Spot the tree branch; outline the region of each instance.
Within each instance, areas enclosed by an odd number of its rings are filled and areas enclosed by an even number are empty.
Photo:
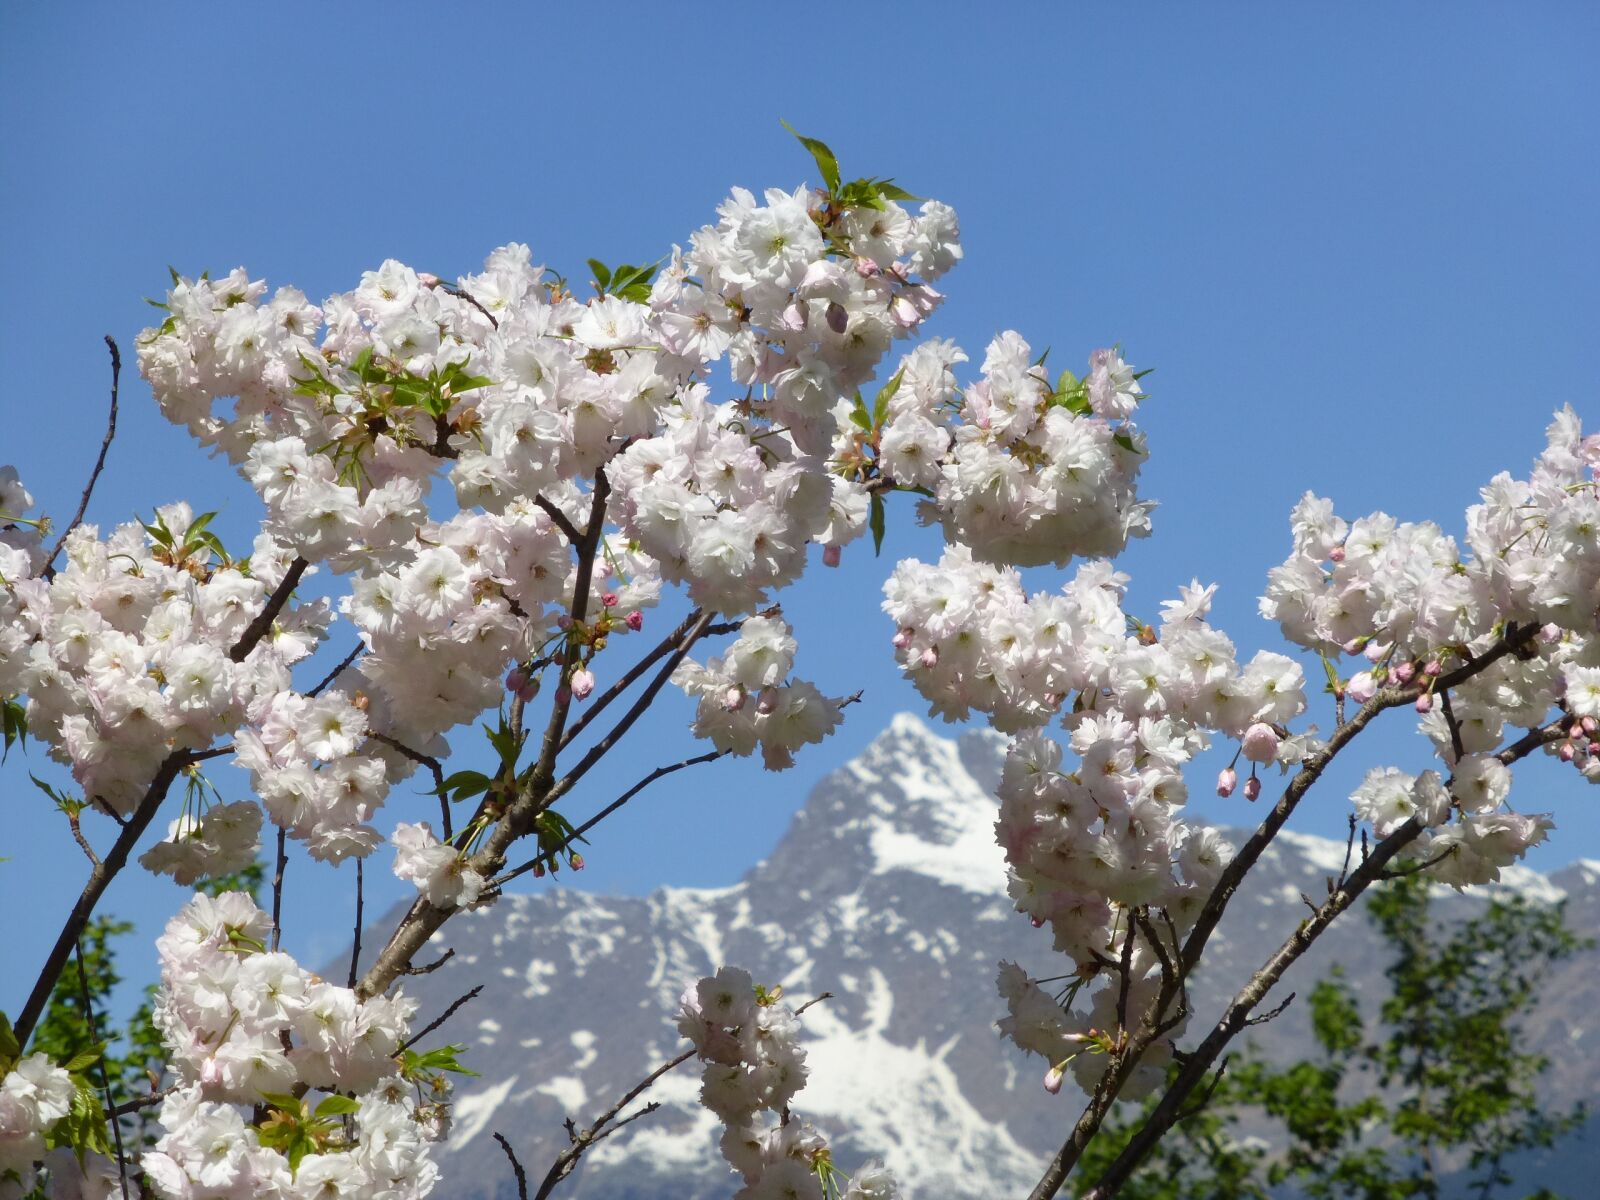
[[[517,1187],[517,1193],[519,1200],[527,1200],[527,1177],[523,1167],[509,1143],[500,1132],[496,1131],[491,1135],[499,1144],[509,1160],[514,1173]]]
[[[103,338],[110,352],[112,377],[107,428],[96,460],[74,516],[62,532],[46,558],[42,574],[48,579],[54,572],[54,562],[72,531],[80,525],[86,514],[91,495],[105,464],[110,446],[115,434],[118,412],[120,371],[121,365],[119,346],[109,334]]]
[[[269,597],[262,610],[246,629],[229,653],[229,658],[236,663],[241,663],[266,634],[282,611],[310,564],[302,557],[296,556],[277,587]]]
[[[474,987],[451,1003],[440,1016],[402,1043],[400,1050],[405,1050],[439,1028],[464,1005],[477,997],[485,987],[481,984]]]

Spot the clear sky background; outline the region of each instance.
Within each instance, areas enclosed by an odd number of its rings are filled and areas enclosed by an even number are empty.
[[[40,4],[0,4],[0,451],[59,520],[70,516],[102,433],[107,386],[103,333],[116,336],[128,362],[171,264],[186,274],[234,268],[323,297],[389,257],[452,278],[501,243],[527,241],[537,260],[580,276],[584,259],[652,261],[709,219],[731,185],[792,187],[816,174],[779,119],[831,142],[848,174],[882,174],[958,208],[967,252],[929,333],[957,338],[977,360],[993,333],[1014,326],[1063,366],[1119,340],[1154,394],[1142,413],[1153,450],[1141,490],[1160,501],[1155,535],[1121,560],[1146,613],[1193,576],[1223,585],[1215,619],[1249,652],[1279,643],[1253,606],[1267,569],[1288,551],[1287,510],[1307,487],[1334,498],[1347,518],[1380,508],[1459,532],[1462,510],[1497,470],[1526,471],[1551,411],[1566,402],[1600,425],[1600,239],[1599,9],[1573,4],[1114,5],[380,5]],[[937,542],[897,503],[881,561],[858,542],[836,572],[816,567],[785,605],[801,640],[799,671],[836,695],[865,689],[841,733],[784,776],[726,761],[663,781],[596,832],[579,885],[611,892],[728,884],[769,850],[815,780],[864,746],[896,711],[923,707],[894,667],[878,591],[896,557],[937,555]],[[0,771],[0,1006],[15,1012],[87,868],[27,772],[63,777],[35,748]],[[248,539],[259,509],[247,487],[162,420],[133,369],[126,371],[120,433],[90,516],[105,527],[180,497],[214,509],[226,540]],[[318,965],[348,942],[351,874],[295,857],[289,863],[285,948]],[[1543,762],[1518,770],[1518,807],[1556,812],[1559,833],[1532,861],[1545,870],[1600,851],[1600,798]],[[676,695],[565,810],[580,821],[651,767],[695,753]],[[1423,765],[1427,749],[1399,714],[1308,801],[1293,827],[1342,837],[1349,789],[1370,764]],[[153,977],[149,942],[184,894],[135,870],[116,882],[104,908],[140,924],[123,962],[133,984]],[[1250,805],[1207,797],[1202,769],[1192,809],[1205,820],[1252,823]],[[372,862],[369,913],[407,895],[381,850]],[[422,819],[434,805],[400,788],[385,817]],[[110,823],[86,818],[91,838],[109,845]]]

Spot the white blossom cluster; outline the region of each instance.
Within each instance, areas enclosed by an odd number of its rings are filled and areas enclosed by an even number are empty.
[[[0,1080],[0,1195],[6,1194],[7,1184],[2,1177],[13,1171],[22,1184],[14,1194],[20,1195],[28,1191],[32,1165],[45,1155],[45,1134],[70,1111],[76,1087],[69,1073],[42,1053],[34,1053],[20,1059]]]
[[[793,752],[801,746],[822,741],[840,722],[840,701],[827,698],[810,682],[790,678],[797,646],[789,625],[780,618],[762,615],[743,621],[738,638],[724,655],[712,657],[706,665],[686,660],[673,675],[674,682],[698,702],[694,724],[696,736],[708,738],[717,749],[744,757],[760,748],[767,769],[784,769],[793,764]]]
[[[820,1200],[841,1195],[826,1139],[808,1123],[790,1118],[789,1103],[806,1083],[805,1051],[798,1045],[799,1025],[796,1013],[773,993],[756,987],[748,971],[727,966],[683,991],[678,1027],[703,1061],[701,1100],[727,1127],[719,1144],[725,1159],[746,1181],[734,1200]],[[857,1171],[842,1190],[843,1200],[893,1200],[901,1194],[892,1174],[880,1166],[869,1165]],[[762,1114],[773,1114],[781,1119],[770,1124]]]
[[[438,1176],[428,1151],[439,1130],[437,1116],[416,1103],[412,1089],[401,1081],[397,1059],[415,1004],[401,995],[358,1000],[353,990],[329,984],[299,966],[288,954],[265,950],[271,922],[243,892],[197,896],[172,919],[157,944],[162,964],[162,984],[155,1012],[177,1086],[159,1111],[164,1135],[140,1163],[162,1196],[175,1200],[270,1195],[296,1199],[354,1195],[396,1200],[427,1195]],[[241,1106],[267,1105],[273,1096],[300,1096],[308,1087],[355,1098],[351,1122],[313,1122],[307,1132],[315,1148],[293,1163]]]
[[[958,392],[951,369],[967,356],[948,342],[925,342],[904,359],[881,440],[879,461],[887,475],[902,484],[932,491],[932,512],[943,524],[947,542],[967,547],[984,562],[1025,566],[1119,553],[1129,538],[1148,534],[1151,503],[1137,499],[1135,483],[1146,453],[1144,438],[1130,420],[1142,392],[1132,370],[1115,350],[1095,351],[1084,381],[1064,375],[1055,388],[1019,333],[1005,332],[989,343],[979,381]],[[847,457],[849,447],[840,445],[835,456]],[[849,426],[841,421],[841,436],[850,436]]]
[[[102,541],[93,525],[76,528],[66,541],[66,562],[50,577],[10,578],[3,590],[13,612],[9,631],[26,631],[27,647],[7,661],[18,690],[27,693],[29,730],[66,764],[93,804],[125,816],[133,811],[162,761],[174,749],[204,750],[289,686],[289,667],[310,653],[328,619],[326,605],[313,602],[286,607],[254,652],[240,663],[229,656],[286,568],[284,551],[264,536],[258,539],[248,575],[236,564],[215,562],[205,548],[188,548],[184,539],[194,517],[186,503],[159,508],[156,516],[172,537],[165,547],[137,524],[122,525]]]
[[[1293,512],[1294,553],[1271,573],[1260,611],[1280,623],[1287,638],[1328,657],[1359,654],[1366,664],[1347,681],[1348,697],[1363,703],[1385,687],[1421,683],[1420,724],[1452,777],[1447,791],[1434,771],[1415,776],[1391,768],[1372,771],[1354,795],[1358,813],[1381,834],[1414,815],[1430,828],[1407,853],[1432,862],[1430,874],[1457,887],[1493,881],[1554,827],[1549,816],[1516,813],[1507,806],[1513,772],[1496,756],[1517,730],[1533,730],[1559,709],[1567,735],[1546,748],[1592,781],[1600,781],[1600,533],[1600,435],[1586,436],[1570,407],[1558,414],[1547,430],[1547,445],[1526,481],[1502,471],[1481,492],[1482,502],[1466,510],[1466,550],[1431,523],[1402,523],[1381,512],[1350,523],[1336,516],[1331,502],[1307,494]],[[1538,634],[1449,690],[1450,710],[1434,702],[1433,680],[1474,660],[1513,628]]]

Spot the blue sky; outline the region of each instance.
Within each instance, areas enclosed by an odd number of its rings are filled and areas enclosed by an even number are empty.
[[[15,462],[46,509],[69,516],[101,434],[107,379],[102,334],[116,335],[128,356],[172,265],[188,274],[237,266],[320,298],[390,256],[452,278],[504,241],[528,241],[537,260],[577,273],[584,259],[651,261],[708,219],[730,185],[793,187],[816,173],[779,118],[832,143],[848,173],[885,175],[959,209],[967,252],[931,330],[977,352],[998,329],[1015,327],[1064,366],[1113,341],[1153,374],[1143,419],[1154,447],[1143,490],[1161,501],[1155,536],[1123,559],[1147,612],[1193,576],[1223,584],[1217,619],[1247,651],[1278,644],[1253,607],[1266,570],[1287,552],[1287,510],[1307,487],[1334,497],[1346,517],[1381,509],[1455,529],[1479,486],[1500,469],[1526,470],[1551,410],[1565,402],[1599,420],[1600,110],[1592,67],[1600,48],[1600,11],[1589,5],[1108,6],[888,5],[833,10],[659,5],[216,5],[0,7],[0,255],[0,376],[6,388],[0,462]],[[581,885],[612,891],[729,883],[770,848],[811,784],[918,699],[894,669],[878,590],[895,557],[938,553],[905,506],[894,509],[881,561],[857,544],[833,573],[816,568],[785,606],[802,639],[800,670],[837,695],[865,689],[843,732],[783,777],[725,762],[660,783],[597,833]],[[0,1007],[15,1008],[87,865],[25,774],[60,775],[38,752],[1,770],[0,912],[31,915],[6,921]],[[247,488],[160,418],[130,369],[117,443],[90,516],[105,526],[179,497],[221,511],[220,531],[243,538],[258,510]],[[289,871],[285,945],[311,963],[325,962],[347,939],[350,875],[295,857]],[[1600,855],[1600,807],[1571,775],[1540,764],[1519,771],[1519,807],[1555,811],[1560,829],[1539,867]],[[580,820],[652,766],[695,753],[674,700],[567,811]],[[1398,715],[1295,819],[1306,832],[1342,834],[1349,788],[1369,764],[1422,762],[1422,744]],[[182,893],[130,871],[105,905],[153,936]],[[1193,807],[1204,819],[1243,824],[1250,807],[1200,796]],[[368,911],[402,896],[380,851]],[[389,815],[416,818],[429,803],[398,791]],[[142,982],[152,956],[140,948],[124,964]]]

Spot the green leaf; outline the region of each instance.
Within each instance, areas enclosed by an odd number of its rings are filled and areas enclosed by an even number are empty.
[[[8,1059],[15,1060],[21,1056],[21,1047],[10,1021],[5,1012],[0,1012],[0,1059]]]
[[[350,1097],[335,1094],[328,1096],[319,1103],[314,1110],[314,1116],[319,1117],[325,1117],[355,1113],[360,1110],[360,1102]]]
[[[872,418],[873,428],[881,428],[888,414],[890,401],[900,388],[904,373],[904,368],[900,369],[879,392],[876,398]]]
[[[1138,448],[1132,439],[1127,433],[1119,432],[1113,436],[1114,442],[1119,446],[1128,451],[1138,453]]]
[[[443,796],[454,792],[450,797],[452,801],[457,802],[486,792],[493,782],[490,777],[480,772],[468,771],[461,771],[448,776],[431,794]]]
[[[100,1060],[105,1050],[104,1042],[97,1044],[78,1053],[61,1066],[70,1073],[80,1072]]]
[[[303,1102],[300,1098],[288,1093],[262,1092],[260,1097],[270,1105],[292,1115],[301,1115],[304,1110]]]
[[[871,432],[873,426],[871,417],[859,392],[856,392],[854,404],[850,414],[851,422],[865,432]]]
[[[872,496],[869,511],[869,526],[874,545],[875,556],[881,555],[881,549],[885,531],[885,505],[881,493],[874,492]]]
[[[593,274],[595,282],[599,285],[601,291],[605,292],[609,286],[612,276],[610,269],[597,259],[590,258],[586,261]]]
[[[781,122],[784,128],[789,132],[811,153],[829,193],[834,195],[839,191],[841,176],[836,156],[824,142],[800,134],[786,120]]]
[[[892,183],[892,180],[885,180],[878,184],[878,193],[886,199],[898,202],[919,202],[926,198],[914,195]]]

